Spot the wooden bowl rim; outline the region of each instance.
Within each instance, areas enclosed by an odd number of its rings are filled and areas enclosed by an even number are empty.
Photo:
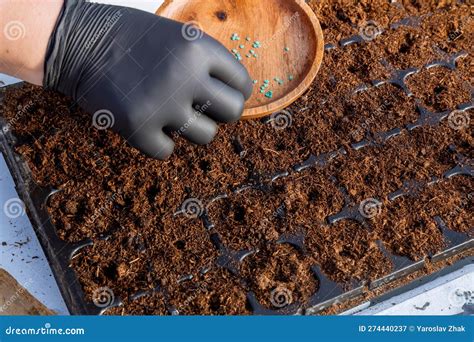
[[[324,38],[321,26],[319,21],[315,14],[309,6],[304,0],[294,0],[308,18],[312,24],[316,41],[314,54],[315,58],[309,70],[304,78],[299,85],[282,97],[275,101],[264,105],[244,109],[242,116],[243,120],[260,118],[277,112],[289,106],[297,100],[310,86],[313,82],[321,66],[324,54]],[[165,0],[161,6],[157,9],[156,14],[161,15],[165,9],[176,0]]]

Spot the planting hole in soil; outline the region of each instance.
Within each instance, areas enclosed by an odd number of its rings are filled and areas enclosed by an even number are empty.
[[[177,136],[176,153],[166,162],[150,159],[129,146],[115,133],[95,129],[89,116],[58,94],[28,85],[4,91],[1,113],[9,146],[24,160],[32,179],[28,187],[51,195],[35,205],[44,209],[44,202],[59,241],[74,247],[68,260],[84,293],[83,300],[93,304],[97,290],[106,288],[114,295],[106,314],[260,314],[316,312],[351,291],[376,288],[412,267],[413,271],[459,243],[471,254],[474,235],[472,161],[473,155],[472,116],[474,105],[472,95],[472,25],[465,25],[471,9],[462,2],[436,5],[425,2],[402,2],[397,5],[383,0],[343,5],[329,1],[308,1],[326,35],[326,52],[320,72],[304,94],[290,106],[265,119],[239,122],[220,127],[216,140],[207,146],[193,146]],[[232,24],[236,14],[228,9],[207,8],[202,17],[184,19],[201,22],[205,31],[208,16],[222,29],[228,48],[246,59],[266,64],[265,49],[258,47],[270,34],[259,37]],[[250,101],[250,108],[280,99],[283,93],[274,91],[272,100],[264,95],[278,86],[299,82],[302,76],[296,70],[277,72],[277,68],[266,76],[255,77],[258,94]],[[302,49],[313,49],[318,42],[282,41],[277,56],[287,62]],[[293,60],[290,64],[308,70],[308,63]],[[174,13],[172,1],[163,13]]]

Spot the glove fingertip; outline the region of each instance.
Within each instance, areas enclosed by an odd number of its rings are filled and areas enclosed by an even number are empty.
[[[161,160],[165,160],[169,158],[172,154],[173,153],[175,144],[173,140],[167,136],[165,137],[167,138],[159,139],[158,143],[159,145],[157,148],[156,153],[151,157],[153,158]]]

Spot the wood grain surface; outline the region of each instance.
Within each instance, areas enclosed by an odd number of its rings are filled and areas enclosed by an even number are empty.
[[[0,315],[53,315],[55,313],[47,308],[33,296],[23,287],[7,272],[3,269],[0,269]],[[30,280],[34,282],[34,279]]]
[[[278,111],[288,106],[304,93],[314,80],[322,61],[324,50],[324,40],[319,22],[314,13],[303,0],[166,0],[155,14],[193,25],[215,38],[230,50],[236,49],[242,57],[241,61],[248,69],[252,79],[257,80],[251,99],[247,101],[243,119],[258,118]],[[259,91],[264,80],[269,80],[269,85],[264,94]],[[252,49],[259,57],[246,57]],[[264,95],[268,91],[273,91],[273,97],[269,98]],[[240,40],[231,40],[232,34],[238,34]],[[262,46],[256,49],[252,46],[257,40]],[[275,78],[282,80],[282,84],[278,83]],[[249,37],[250,41],[245,40]]]

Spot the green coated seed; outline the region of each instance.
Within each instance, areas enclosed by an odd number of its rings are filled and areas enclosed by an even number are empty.
[[[289,47],[285,47],[284,50],[285,51],[287,52],[290,51]]]
[[[253,80],[253,83],[256,84],[259,82],[257,80]]]
[[[233,41],[237,41],[241,39],[240,38],[237,33],[233,33],[231,37],[232,42]]]
[[[265,92],[264,88],[263,91],[261,88],[260,93],[264,94],[262,93],[266,93]]]
[[[240,45],[239,48],[242,49],[245,47],[244,45]]]
[[[265,97],[270,98],[270,100],[273,96],[273,91],[267,91],[269,92],[265,93]]]
[[[230,50],[234,53],[237,53],[237,50],[235,49]]]
[[[295,78],[293,77],[295,76],[289,75],[288,79],[291,81]]]
[[[266,84],[269,84],[269,80],[264,80],[265,85]]]

